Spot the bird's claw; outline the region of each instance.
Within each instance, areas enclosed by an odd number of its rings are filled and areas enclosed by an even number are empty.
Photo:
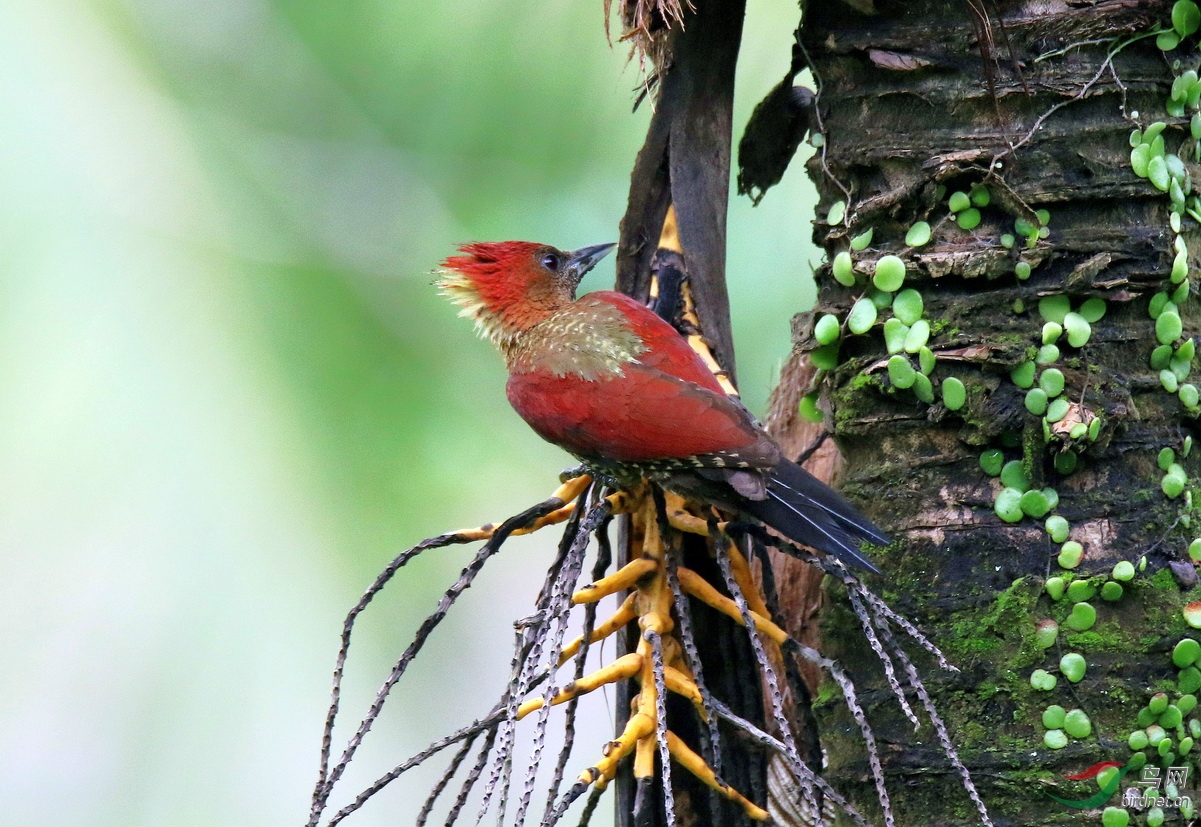
[[[559,475],[559,480],[561,484],[567,483],[569,481],[586,475],[590,475],[591,473],[588,467],[581,464],[562,470]]]

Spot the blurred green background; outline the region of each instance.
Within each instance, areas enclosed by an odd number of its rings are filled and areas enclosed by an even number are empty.
[[[7,825],[301,825],[305,819],[337,638],[345,611],[394,553],[430,534],[503,517],[545,497],[569,458],[533,435],[506,406],[500,360],[430,287],[432,268],[462,240],[520,238],[570,247],[615,240],[631,167],[650,110],[630,111],[639,74],[624,45],[606,43],[600,0],[509,3],[466,0],[11,0],[0,28],[0,267],[0,618],[0,823]],[[489,708],[506,680],[512,620],[528,612],[549,560],[551,537],[508,545],[439,631],[369,741],[347,783],[360,783]],[[798,164],[756,210],[741,198],[732,207],[729,270],[744,397],[760,413],[789,342],[788,317],[811,302],[810,188]],[[368,617],[353,651],[347,718],[359,714],[420,621],[471,553],[453,548],[412,564]],[[786,70],[798,9],[788,0],[751,0],[739,82],[737,125]],[[420,800],[413,786],[391,791],[348,824],[409,824]],[[612,262],[605,262],[584,289],[611,286]]]

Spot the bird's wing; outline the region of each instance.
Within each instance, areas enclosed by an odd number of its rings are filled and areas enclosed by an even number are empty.
[[[558,376],[543,372],[513,373],[506,388],[513,407],[539,435],[583,458],[593,457],[616,462],[647,463],[662,460],[688,460],[697,467],[769,466],[778,456],[778,449],[741,408],[723,394],[690,383],[635,361],[624,366],[622,374],[586,382],[576,375]]]

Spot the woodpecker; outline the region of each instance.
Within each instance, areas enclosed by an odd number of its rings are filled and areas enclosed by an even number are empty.
[[[879,572],[859,548],[863,542],[885,545],[889,539],[840,495],[782,455],[780,449],[742,405],[729,397],[699,356],[669,323],[635,300],[615,291],[596,291],[575,299],[581,278],[616,245],[602,244],[567,252],[543,244],[509,241],[465,244],[443,262],[437,285],[500,351],[508,368],[507,398],[515,410],[542,438],[567,450],[598,475],[629,485],[644,477],[676,493],[755,518],[794,541],[864,570]]]

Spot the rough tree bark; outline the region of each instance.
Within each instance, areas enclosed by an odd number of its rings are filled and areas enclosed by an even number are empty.
[[[1165,690],[1173,704],[1192,684],[1172,661],[1173,647],[1191,632],[1181,609],[1195,598],[1187,494],[1170,497],[1157,458],[1167,448],[1190,477],[1196,462],[1182,455],[1197,418],[1149,361],[1159,341],[1148,308],[1154,294],[1179,288],[1168,280],[1175,256],[1170,197],[1132,171],[1130,132],[1158,120],[1166,123],[1167,152],[1194,159],[1187,117],[1164,114],[1174,76],[1196,64],[1196,45],[1165,54],[1152,37],[1117,46],[1170,20],[1171,3],[1115,0],[1031,4],[921,1],[902,4],[808,3],[799,37],[817,80],[825,147],[808,165],[821,195],[820,218],[837,202],[846,202],[845,220],[816,224],[815,238],[833,257],[870,228],[872,242],[854,253],[858,282],[847,288],[821,267],[816,315],[833,314],[841,321],[869,287],[875,261],[891,253],[906,261],[905,287],[921,291],[935,363],[926,392],[907,384],[920,359],[901,351],[911,370],[891,373],[882,328],[889,309],[861,336],[843,332],[835,366],[816,382],[845,462],[841,487],[898,541],[875,558],[885,574],[872,585],[938,643],[961,672],[944,674],[927,658],[917,658],[962,757],[998,825],[1099,823],[1099,809],[1073,809],[1046,798],[1084,799],[1097,784],[1063,779],[1099,761],[1130,762],[1128,740],[1153,692]],[[886,690],[878,660],[864,643],[857,622],[836,593],[825,601],[821,649],[853,671],[878,738],[899,825],[973,825],[980,820],[928,725],[916,733]],[[1047,430],[1010,372],[1031,360],[1045,339],[1039,300],[1065,295],[1075,311],[1089,298],[1103,298],[1107,309],[1081,347],[1060,339],[1057,359],[1045,350],[1034,381],[1053,368],[1064,378],[1070,414]],[[1054,488],[1072,540],[1083,545],[1083,563],[1064,570],[1041,517],[1005,522],[993,510],[1002,482],[981,469],[986,449],[1018,461],[1031,489]],[[867,812],[880,816],[857,731],[834,692],[824,692],[817,707],[831,780]],[[1043,711],[1052,704],[1084,710],[1092,732],[1054,750],[1044,743]],[[982,185],[990,192],[979,221],[948,213],[948,195]],[[1088,664],[1083,680],[1073,684],[1060,673],[1060,657],[1079,652]],[[1029,221],[1037,241],[1002,246],[1001,235],[1014,233],[1015,217]],[[1057,641],[1047,649],[1036,642],[1036,622],[1050,618],[1062,625]],[[931,223],[932,241],[916,249],[905,244],[906,230],[920,220]],[[1183,765],[1188,713],[1167,756],[1150,762]],[[1065,433],[1073,416],[1101,421],[1095,439]],[[1049,597],[1046,583],[1056,578],[1086,582],[1058,601]],[[943,403],[942,391],[952,376],[967,390],[963,407]],[[1184,344],[1195,327],[1195,299],[1180,306],[1185,330],[1170,346]],[[813,349],[811,316],[796,324],[798,352]],[[1035,690],[1029,679],[1040,668],[1059,679],[1051,691]],[[1201,247],[1197,223],[1185,214],[1182,236],[1189,247]],[[1114,581],[1123,587],[1120,599],[1104,601],[1096,591]],[[1111,580],[1115,564],[1134,563],[1134,579]],[[809,391],[787,376],[782,399]],[[1049,232],[1037,237],[1041,209],[1050,212]],[[1026,281],[1014,275],[1019,261],[1034,268]]]

